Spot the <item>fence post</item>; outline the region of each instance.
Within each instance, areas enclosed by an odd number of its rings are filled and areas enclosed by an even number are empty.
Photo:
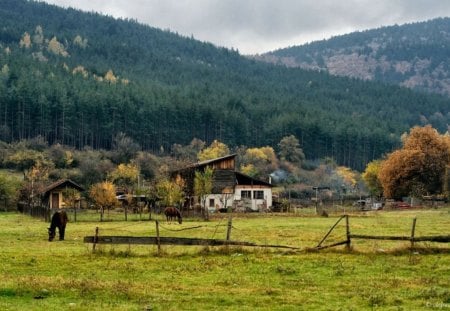
[[[346,217],[346,215],[342,215],[344,216],[341,216],[338,220],[330,229],[327,233],[318,244],[316,247],[317,248],[321,247],[322,244],[331,233],[341,220],[345,217]]]
[[[232,218],[230,215],[228,219],[227,231],[226,240],[229,241],[230,241],[231,234],[232,224]]]
[[[93,244],[93,251],[95,251],[97,242],[98,242],[98,239],[99,227],[96,227],[95,232],[95,234]]]
[[[414,218],[413,221],[411,233],[411,250],[413,250],[414,246],[415,229],[416,225],[416,220],[418,219]]]
[[[349,215],[345,215],[346,217],[346,238],[347,238],[346,242],[346,246],[347,250],[350,250],[351,246],[350,228],[349,221]]]
[[[159,228],[159,221],[157,220],[155,220],[156,228],[156,236],[158,251],[158,255],[160,255],[161,251],[160,235]]]

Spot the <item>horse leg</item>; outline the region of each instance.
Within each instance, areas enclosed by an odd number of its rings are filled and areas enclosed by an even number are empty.
[[[65,232],[65,227],[66,227],[65,225],[61,225],[59,228],[59,240],[62,240],[60,241],[64,240]]]

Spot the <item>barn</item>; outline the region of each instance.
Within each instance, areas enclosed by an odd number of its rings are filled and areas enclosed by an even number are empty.
[[[212,212],[216,211],[225,210],[229,207],[236,211],[266,211],[270,209],[272,205],[272,184],[251,177],[236,171],[235,166],[236,153],[226,156],[196,163],[171,173],[173,179],[181,177],[186,183],[186,193],[188,205],[192,206],[199,200],[195,198],[194,187],[195,172],[199,171],[204,172],[207,167],[213,168],[212,193],[207,196],[206,201],[207,208]]]

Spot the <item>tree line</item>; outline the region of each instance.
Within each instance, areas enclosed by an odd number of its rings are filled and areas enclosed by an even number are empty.
[[[140,24],[131,20],[119,20],[97,14],[59,8],[40,2],[3,0],[0,15],[0,139],[9,143],[41,137],[50,145],[59,144],[81,150],[85,148],[109,150],[113,148],[115,136],[122,132],[135,141],[143,151],[159,154],[170,155],[175,145],[188,145],[195,137],[207,143],[219,140],[234,148],[241,146],[275,147],[284,136],[293,135],[298,138],[307,159],[331,158],[338,164],[362,171],[368,162],[379,157],[400,145],[400,135],[414,125],[432,124],[441,131],[445,131],[450,116],[446,112],[449,100],[442,97],[416,93],[402,88],[344,78],[336,78],[326,74],[269,65],[242,57],[238,52]]]

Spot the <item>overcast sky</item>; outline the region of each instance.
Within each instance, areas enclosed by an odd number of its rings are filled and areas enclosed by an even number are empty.
[[[219,46],[238,49],[241,54],[254,54],[328,38],[335,35],[396,24],[402,24],[417,21],[423,21],[437,17],[450,16],[450,0],[444,0],[252,0],[44,0],[46,2],[66,7],[72,7],[88,11],[94,11],[115,17],[132,18],[154,27],[171,30],[180,34],[190,36],[202,41],[207,41]]]

